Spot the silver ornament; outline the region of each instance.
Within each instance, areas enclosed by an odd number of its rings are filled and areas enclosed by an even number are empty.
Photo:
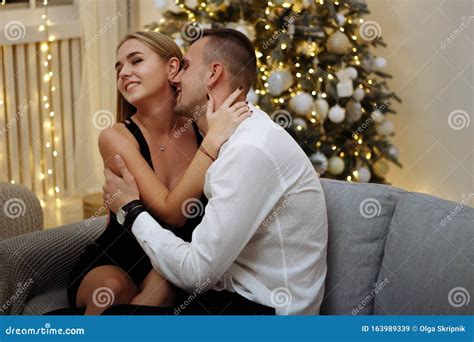
[[[321,152],[317,152],[313,154],[309,157],[309,158],[316,171],[317,172],[321,175],[322,175],[327,171],[328,167],[328,160],[326,156],[322,153]]]

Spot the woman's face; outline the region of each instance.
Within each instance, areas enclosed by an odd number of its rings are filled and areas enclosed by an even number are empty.
[[[140,102],[163,92],[166,87],[170,87],[168,80],[168,73],[167,66],[162,60],[160,56],[145,44],[136,39],[129,39],[122,44],[117,52],[117,60],[115,67],[117,74],[117,88],[126,100],[136,107]]]

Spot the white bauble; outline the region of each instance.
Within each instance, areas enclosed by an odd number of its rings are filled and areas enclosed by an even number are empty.
[[[344,25],[346,21],[346,17],[341,13],[337,13],[336,18],[337,18],[337,22],[340,26]]]
[[[328,102],[325,99],[321,98],[317,98],[319,99],[315,100],[315,110],[317,114],[321,119],[323,122],[327,116],[329,108]]]
[[[392,135],[394,132],[394,126],[392,121],[387,119],[388,120],[385,120],[380,124],[376,126],[376,130],[378,134],[388,136],[388,135]]]
[[[272,72],[268,78],[268,85],[269,83],[268,89],[269,93],[274,96],[279,96],[291,86],[293,82],[293,77],[291,73],[287,70],[279,70]]]
[[[343,80],[337,83],[336,87],[337,93],[339,97],[347,97],[352,95],[353,93],[353,84],[352,80],[348,79],[344,80]]]
[[[236,30],[242,33],[248,38],[252,41],[255,39],[255,28],[252,26],[248,24],[243,20],[239,20],[239,22],[237,23],[232,23],[226,26],[228,26],[228,27]]]
[[[387,62],[385,58],[381,57],[376,57],[373,64],[375,69],[382,69],[386,67],[387,66]]]
[[[171,1],[165,0],[154,0],[154,4],[155,8],[159,10],[163,10],[167,8],[170,2]]]
[[[375,163],[373,163],[372,167],[374,174],[378,176],[379,177],[384,178],[388,171],[389,170],[389,166],[387,162],[386,161],[382,159],[378,159]]]
[[[184,49],[185,45],[186,47],[186,42],[184,40],[181,36],[181,35],[177,37],[174,40],[174,41],[178,46],[180,49]]]
[[[356,101],[360,102],[365,96],[365,90],[364,92],[363,88],[357,87],[354,91],[352,96]]]
[[[343,121],[345,117],[345,110],[337,104],[336,105],[330,108],[329,110],[328,119],[335,123],[339,123]]]
[[[371,177],[371,173],[369,169],[366,167],[360,167],[354,176],[357,182],[363,183],[367,183],[369,182]]]
[[[355,80],[357,78],[358,74],[357,69],[353,67],[350,67],[346,68],[346,73],[348,77],[352,80]]]
[[[371,117],[375,123],[380,124],[385,120],[385,118],[383,114],[377,109],[371,113]]]
[[[255,92],[253,88],[250,88],[249,92],[248,93],[246,98],[251,104],[256,105],[258,102],[259,97]]]
[[[310,94],[303,92],[298,92],[297,94],[290,99],[289,104],[290,107],[296,114],[301,115],[305,115],[313,109],[313,98]]]
[[[317,152],[313,154],[309,157],[309,158],[316,171],[319,175],[323,175],[327,170],[328,168],[328,160],[326,156],[322,153],[321,152]]]
[[[330,158],[328,162],[328,170],[331,174],[335,175],[339,175],[340,174],[344,171],[345,165],[344,160],[341,158],[337,156],[334,156]]]
[[[299,130],[306,130],[308,126],[306,120],[305,120],[301,118],[295,118],[292,123],[294,127],[295,127]],[[297,128],[300,127],[299,129]]]
[[[399,150],[396,146],[392,145],[388,150],[387,154],[391,156],[392,158],[397,159],[398,159],[399,154]]]
[[[191,8],[196,8],[198,4],[198,0],[188,0],[187,2],[186,0],[186,5]]]

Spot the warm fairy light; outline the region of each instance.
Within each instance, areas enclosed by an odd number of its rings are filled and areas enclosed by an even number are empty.
[[[283,42],[280,46],[282,50],[285,50],[287,48],[287,44],[284,43]]]
[[[53,190],[52,188],[48,190],[48,193],[50,196],[54,195],[54,188]]]
[[[48,175],[52,175],[53,172],[52,169],[48,169],[47,171]]]
[[[301,73],[297,72],[296,75],[297,78],[301,78],[302,74],[301,76]]]
[[[46,176],[42,173],[39,174],[39,179],[42,180],[44,180]]]
[[[42,43],[40,47],[41,51],[46,52],[48,49],[49,48],[47,43]]]
[[[43,95],[43,101],[47,101],[48,99],[49,98],[45,95],[44,97]]]
[[[322,93],[321,96],[322,98],[326,98],[327,96],[327,94],[326,93]]]
[[[57,193],[60,192],[60,189],[57,185],[55,188],[55,192]]]
[[[352,179],[353,178],[349,175],[347,178],[348,181],[351,181]]]
[[[369,151],[366,155],[366,159],[370,160],[369,159],[371,158],[371,154]]]
[[[296,67],[300,67],[300,63],[296,63],[295,66]]]
[[[336,150],[336,146],[334,145],[332,145],[331,149],[334,150]]]
[[[56,157],[57,157],[58,153],[57,151],[53,151],[53,156]]]
[[[355,156],[358,156],[359,154],[358,150],[357,152],[356,150],[354,153]]]
[[[340,155],[340,157],[344,157],[345,153],[344,155],[344,152],[341,152]]]
[[[319,140],[316,144],[317,147],[320,147],[321,146],[321,142]]]
[[[329,74],[328,77],[328,79],[332,80],[334,78],[332,74]]]
[[[342,27],[340,27],[340,31],[343,32],[344,32],[344,28]]]
[[[43,31],[45,30],[45,26],[44,25],[40,25],[38,29],[41,33]]]
[[[50,148],[51,147],[51,143],[49,142],[48,141],[45,145],[46,148]]]

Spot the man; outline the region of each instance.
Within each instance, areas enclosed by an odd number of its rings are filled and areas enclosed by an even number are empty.
[[[326,268],[327,219],[324,195],[318,177],[306,155],[285,130],[271,120],[267,114],[253,106],[253,115],[239,126],[231,137],[221,148],[217,159],[207,171],[204,189],[205,196],[209,199],[202,222],[194,230],[191,243],[187,243],[159,225],[139,202],[129,202],[139,200],[139,192],[133,178],[120,158],[116,158],[121,177],[106,171],[105,198],[120,190],[122,194],[109,206],[113,212],[126,205],[127,211],[124,225],[131,230],[157,270],[172,283],[191,294],[204,286],[208,294],[233,293],[249,301],[273,308],[277,314],[318,314],[323,297]],[[227,29],[204,30],[204,36],[192,44],[184,57],[182,69],[173,80],[178,90],[176,112],[181,115],[192,115],[194,107],[206,105],[208,93],[212,95],[216,109],[239,85],[244,87],[242,94],[246,94],[255,80],[256,70],[255,52],[250,41],[238,31]],[[202,133],[207,131],[206,116],[198,116],[197,123]]]

